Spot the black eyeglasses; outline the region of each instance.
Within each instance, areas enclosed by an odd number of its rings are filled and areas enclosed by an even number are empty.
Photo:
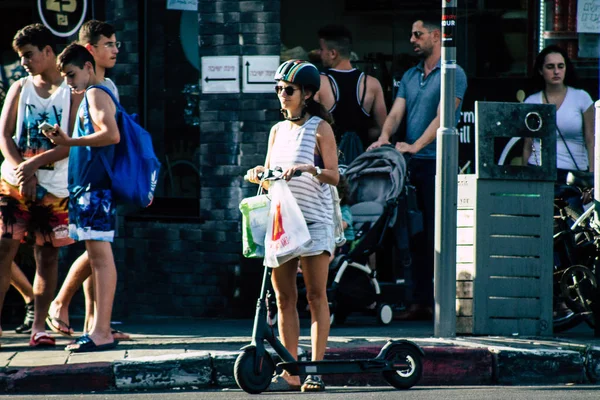
[[[279,85],[275,86],[275,90],[277,94],[280,94],[282,90],[289,96],[293,96],[293,95],[297,89],[291,86],[284,87],[282,86],[277,86]]]
[[[108,49],[115,48],[119,49],[121,46],[121,42],[119,41],[115,41],[117,42],[107,42],[103,44],[104,47]],[[94,45],[94,47],[99,47],[98,43]]]

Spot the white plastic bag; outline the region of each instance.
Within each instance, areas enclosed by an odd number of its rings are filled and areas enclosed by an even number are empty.
[[[297,203],[286,182],[282,180],[272,181],[269,190],[269,194],[271,197],[271,204],[265,240],[265,252],[264,265],[270,267],[275,268],[292,259],[297,257],[301,254],[302,248],[311,242],[311,238],[303,215]]]

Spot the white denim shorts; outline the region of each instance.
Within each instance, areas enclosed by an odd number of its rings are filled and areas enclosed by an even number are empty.
[[[331,255],[334,251],[335,247],[334,230],[333,224],[319,223],[308,223],[307,226],[312,240],[303,247],[300,257],[316,256],[326,251]]]

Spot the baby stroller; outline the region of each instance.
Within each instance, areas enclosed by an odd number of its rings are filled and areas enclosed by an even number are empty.
[[[393,310],[391,306],[383,302],[380,285],[377,279],[377,272],[368,265],[369,256],[383,247],[383,242],[387,233],[394,233],[398,249],[408,249],[408,225],[418,229],[419,221],[422,227],[422,220],[415,206],[407,204],[406,187],[406,162],[403,155],[390,146],[384,146],[361,154],[348,166],[344,174],[349,183],[349,202],[353,216],[353,224],[357,235],[349,253],[337,255],[330,264],[328,288],[328,300],[330,304],[331,322],[340,324],[344,322],[349,314],[356,311],[367,311],[374,312],[380,325],[392,322]],[[305,301],[298,307],[306,309],[305,296],[302,290],[301,274],[299,276],[299,302]]]

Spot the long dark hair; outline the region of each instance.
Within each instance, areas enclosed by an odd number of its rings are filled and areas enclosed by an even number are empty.
[[[532,81],[532,88],[536,93],[545,89],[545,82],[543,76],[539,73],[542,71],[546,56],[552,53],[558,53],[564,58],[566,67],[564,83],[566,86],[577,87],[577,77],[574,66],[567,54],[562,48],[556,45],[549,45],[542,50],[536,57],[531,77]]]
[[[306,106],[305,110],[311,115],[316,116],[322,119],[330,124],[333,124],[333,119],[332,115],[328,112],[322,104],[314,100],[314,93],[310,98],[306,100]]]
[[[340,174],[339,176],[339,180],[337,186],[338,193],[340,201],[340,205],[347,205],[349,202],[348,195],[349,197],[349,184],[347,180],[344,175]]]

